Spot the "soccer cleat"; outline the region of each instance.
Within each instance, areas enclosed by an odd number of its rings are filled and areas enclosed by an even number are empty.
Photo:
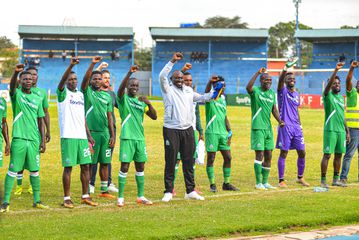
[[[33,207],[35,208],[42,209],[49,209],[50,207],[46,205],[40,201],[36,203],[33,203]]]
[[[267,190],[262,183],[257,184],[255,185],[255,189],[260,190]]]
[[[11,211],[10,210],[9,203],[4,202],[4,203],[0,205],[0,213],[7,212]]]
[[[151,205],[153,204],[153,202],[147,199],[143,196],[136,199],[138,200],[136,201],[138,204]]]
[[[95,190],[95,186],[90,184],[89,187],[89,192],[90,194],[94,194]]]
[[[279,181],[278,187],[283,188],[287,188],[288,187],[286,183],[284,182],[286,181],[281,181],[280,183]]]
[[[116,197],[112,195],[108,192],[101,192],[103,193],[99,194],[99,197],[110,199],[116,199]]]
[[[240,191],[240,189],[229,183],[223,183],[222,188],[222,190],[227,191]]]
[[[172,196],[173,198],[172,193],[166,192],[168,193],[165,193],[162,199],[163,202],[170,202],[168,201],[172,200]]]
[[[320,187],[325,188],[329,188],[329,186],[326,181],[327,180],[321,180]]]
[[[62,205],[64,208],[69,208],[70,209],[74,208],[74,205],[72,201],[70,200],[65,200]]]
[[[217,190],[216,184],[210,184],[210,191],[214,193],[218,191]]]
[[[204,200],[205,198],[199,195],[196,191],[192,191],[192,192],[188,194],[186,193],[184,198],[186,199],[195,200]]]
[[[342,187],[347,187],[348,186],[347,183],[347,179],[341,179],[340,182],[342,185]]]
[[[268,183],[266,183],[262,185],[267,189],[276,189],[276,187],[274,187]]]
[[[18,195],[17,196],[21,195],[23,190],[21,184],[19,187],[19,184],[16,188],[15,193],[14,191],[14,195]]]
[[[33,190],[31,185],[30,185],[27,191],[29,194],[33,195]]]
[[[338,179],[333,179],[332,186],[342,187],[346,187],[346,185],[342,185],[344,184]]]
[[[309,183],[304,180],[304,178],[297,178],[296,182],[300,184],[305,187],[309,187],[311,185]]]
[[[124,198],[118,198],[117,202],[117,206],[119,207],[123,207],[125,205],[124,200]]]
[[[85,204],[91,206],[98,206],[98,203],[93,201],[90,197],[86,198],[81,198],[81,204]]]
[[[118,190],[114,184],[112,182],[108,187],[108,191],[111,192],[116,192],[117,194]]]

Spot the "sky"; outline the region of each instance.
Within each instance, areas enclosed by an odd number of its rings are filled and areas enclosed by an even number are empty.
[[[16,1],[17,6],[14,5],[14,1],[2,0],[0,4],[2,10],[0,16],[0,36],[6,36],[18,45],[19,38],[17,33],[18,25],[61,25],[90,26],[100,26],[133,27],[136,39],[142,47],[150,47],[152,42],[148,27],[179,27],[180,23],[189,23],[198,22],[203,25],[205,19],[218,15],[227,17],[240,16],[243,22],[247,22],[250,28],[268,28],[279,22],[284,22],[295,20],[295,8],[292,0],[172,0],[168,1],[160,0],[89,0],[85,1],[79,0],[34,0],[30,1],[20,0]],[[302,0],[299,9],[299,21],[314,28],[338,28],[343,25],[359,26],[359,0]]]

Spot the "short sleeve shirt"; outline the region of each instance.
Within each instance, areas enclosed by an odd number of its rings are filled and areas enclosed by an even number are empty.
[[[205,106],[206,114],[206,133],[213,134],[228,134],[225,123],[225,119],[227,114],[227,109],[226,102],[223,96],[222,96],[216,100],[213,100],[209,102],[206,102]]]
[[[323,98],[325,114],[324,129],[324,131],[345,132],[344,119],[344,100],[343,96],[339,93],[340,94],[335,94],[331,91],[326,96],[323,92]]]
[[[101,132],[108,131],[108,123],[107,112],[113,112],[113,108],[111,96],[107,92],[103,91],[94,91],[91,87],[87,87],[83,92],[85,101],[85,114],[88,127],[90,131]]]
[[[39,96],[42,100],[42,104],[43,108],[48,108],[49,106],[47,94],[45,89],[40,88],[36,87],[32,87],[34,88],[31,88],[31,91],[35,94]]]
[[[276,103],[276,99],[274,91],[270,89],[266,91],[265,91],[260,87],[253,86],[253,91],[250,95],[251,101],[252,123],[251,129],[260,129],[264,130],[271,129],[271,123],[270,118],[273,107]]]
[[[38,127],[38,118],[41,118],[45,116],[43,109],[42,103],[42,99],[36,94],[32,92],[32,90],[30,94],[23,93],[20,89],[16,89],[14,93],[11,97],[12,108],[14,117],[13,121],[12,138],[19,138],[29,140],[37,141],[40,139],[40,135]]]
[[[129,94],[124,94],[121,98],[117,98],[120,116],[121,118],[121,134],[120,139],[144,140],[144,130],[143,126],[144,114],[147,110],[147,105],[143,102],[138,100],[138,97],[131,97],[127,95]]]
[[[347,99],[347,107],[356,107],[357,103],[357,98],[358,94],[356,88],[353,87],[351,91],[347,91],[346,93]]]

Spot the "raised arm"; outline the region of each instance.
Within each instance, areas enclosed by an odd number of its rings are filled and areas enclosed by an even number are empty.
[[[192,66],[192,64],[190,63],[184,63],[186,64],[182,67],[181,72],[184,73],[190,70],[191,70]]]
[[[90,80],[91,74],[95,65],[102,60],[102,57],[98,56],[96,56],[96,57],[92,59],[92,61],[89,66],[83,78],[83,80],[81,86],[81,90],[84,91],[88,88]]]
[[[283,69],[280,75],[278,80],[278,84],[277,91],[278,91],[282,90],[284,86],[284,82],[285,76],[287,72],[288,69],[295,65],[298,60],[298,58],[294,58],[296,59],[289,59]]]
[[[253,92],[253,86],[257,78],[260,74],[265,72],[267,70],[263,67],[259,69],[260,70],[256,72],[252,77],[248,83],[246,87],[247,92],[250,94]]]
[[[13,74],[10,81],[10,90],[9,92],[12,97],[15,92],[15,91],[18,86],[18,82],[17,80],[19,73],[23,71],[24,69],[24,65],[22,64],[17,64],[16,66]]]
[[[351,64],[348,74],[346,78],[346,89],[349,93],[352,89],[352,80],[354,69],[354,68],[358,67],[359,63],[358,61],[353,61]]]
[[[156,111],[149,100],[148,100],[146,96],[141,96],[137,99],[140,101],[144,102],[148,107],[148,112],[147,110],[146,115],[152,119],[152,120],[156,120],[157,118],[157,113]]]
[[[133,73],[139,70],[139,66],[135,65],[131,66],[128,72],[122,81],[118,89],[117,94],[118,98],[122,98],[125,93],[125,90],[127,86],[128,82],[129,79],[132,74]]]
[[[8,127],[6,119],[6,117],[3,117],[2,120],[2,134],[6,145],[5,146],[5,154],[7,157],[10,153],[10,145],[8,131]]]
[[[104,62],[100,63],[100,64],[96,69],[96,70],[101,71],[106,68],[108,68],[109,64],[107,62]]]
[[[337,63],[332,75],[331,76],[326,86],[324,91],[324,95],[327,96],[334,81],[337,73],[339,70],[340,69],[344,66],[344,63],[343,62],[339,62]]]
[[[213,75],[207,83],[206,85],[205,92],[205,93],[209,93],[212,88],[212,84],[217,81],[218,81],[218,77],[217,75]]]
[[[58,89],[61,91],[63,91],[65,86],[65,83],[69,75],[72,70],[73,66],[74,66],[79,63],[79,59],[75,57],[71,58],[69,66],[68,66],[63,75],[58,85]]]
[[[163,93],[167,93],[169,89],[168,75],[172,69],[172,68],[176,62],[182,59],[183,59],[183,54],[179,52],[175,52],[177,53],[174,53],[172,58],[165,66],[161,71],[159,75],[159,79],[161,88],[161,90]]]

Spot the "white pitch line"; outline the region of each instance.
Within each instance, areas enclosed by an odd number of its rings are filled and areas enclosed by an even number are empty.
[[[226,194],[215,194],[207,196],[204,197],[207,199],[212,199],[226,197],[232,197],[246,195],[257,195],[261,194],[289,192],[305,191],[309,191],[309,190],[313,191],[314,187],[303,187],[301,188],[288,189],[266,190],[258,190],[250,192],[224,193]],[[52,208],[45,210],[33,209],[29,210],[25,210],[11,211],[11,209],[9,213],[5,213],[8,214],[15,215],[29,213],[41,213],[45,211],[47,212],[51,211],[53,212],[72,211],[71,209],[67,209],[62,207],[60,208]],[[105,203],[100,205],[96,207],[93,207],[85,205],[77,205],[73,210],[86,208],[93,209],[104,208],[110,206],[116,206],[116,202],[111,202],[113,203]],[[183,198],[173,198],[171,202],[176,201],[174,202],[181,201],[190,201]],[[124,207],[121,208],[125,209],[127,205],[133,206],[138,204],[135,202],[126,202]],[[347,185],[349,186],[353,186],[355,187],[359,186],[359,183],[352,183]],[[156,203],[161,203],[163,202],[160,200],[154,200],[151,202]],[[340,187],[336,188],[340,189]]]

